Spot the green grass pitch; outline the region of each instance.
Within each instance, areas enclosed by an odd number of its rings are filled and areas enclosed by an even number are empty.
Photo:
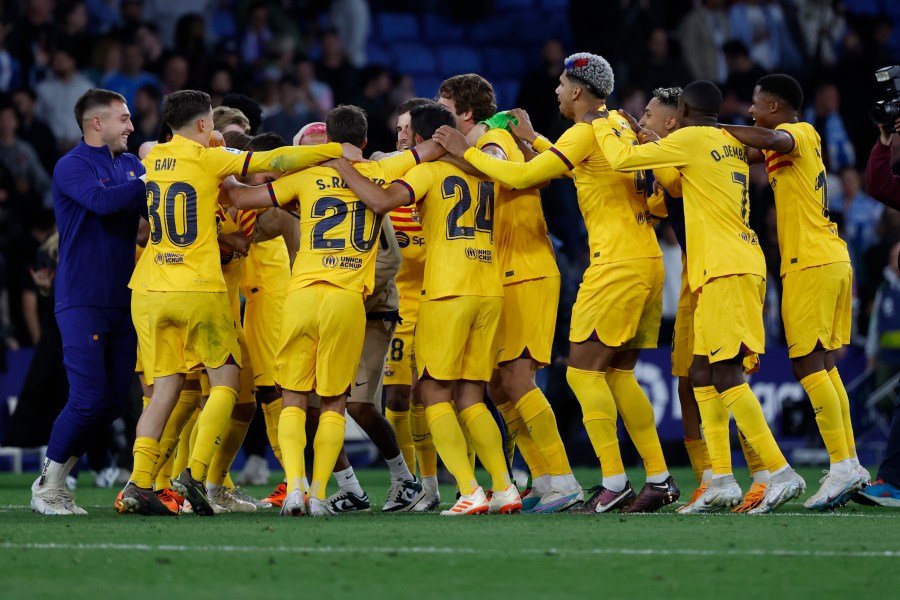
[[[273,598],[277,596],[301,598],[502,598],[506,599],[580,597],[603,598],[808,598],[896,597],[900,590],[900,510],[864,507],[853,503],[833,514],[816,514],[803,510],[800,500],[787,504],[778,514],[754,517],[743,515],[680,516],[670,513],[651,515],[493,515],[452,519],[433,514],[384,515],[377,512],[326,518],[280,519],[276,510],[202,518],[188,514],[174,519],[116,515],[111,505],[116,491],[91,488],[90,476],[81,478],[78,502],[91,513],[84,518],[41,517],[30,512],[28,487],[35,476],[2,474],[0,482],[0,598]],[[388,482],[387,471],[371,470],[358,473],[375,506],[384,499]],[[692,490],[693,474],[685,468],[674,472],[686,497]],[[812,494],[818,486],[816,469],[802,470]],[[599,478],[597,470],[576,472],[584,486]],[[453,489],[441,488],[445,506],[453,499]],[[247,491],[262,497],[272,488],[250,487]]]

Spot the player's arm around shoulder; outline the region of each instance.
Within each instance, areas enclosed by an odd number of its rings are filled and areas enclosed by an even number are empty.
[[[229,176],[222,181],[221,188],[231,206],[241,210],[246,210],[281,206],[294,200],[295,196],[289,193],[291,178],[303,176],[301,172],[280,179],[275,182],[263,185],[251,186],[240,182],[233,176]],[[275,187],[274,183],[279,183],[278,192]]]
[[[745,146],[762,150],[769,150],[785,154],[793,153],[797,146],[794,136],[785,128],[770,129],[756,126],[746,126],[722,124],[720,126]]]
[[[378,215],[383,215],[398,207],[410,204],[409,192],[402,184],[392,183],[386,190],[362,174],[347,159],[335,159],[321,165],[336,170],[343,180],[359,199],[370,209]]]

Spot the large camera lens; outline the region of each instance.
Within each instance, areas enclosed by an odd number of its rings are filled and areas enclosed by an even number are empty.
[[[888,132],[894,132],[893,124],[900,116],[900,107],[895,102],[889,101],[879,101],[871,108],[869,115],[871,120],[874,124],[884,126]]]

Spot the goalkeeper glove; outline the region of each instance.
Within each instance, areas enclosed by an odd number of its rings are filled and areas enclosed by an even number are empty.
[[[518,125],[518,119],[510,115],[508,111],[501,111],[489,118],[479,122],[486,126],[488,131],[499,128],[509,131],[508,121],[512,121],[516,125]]]

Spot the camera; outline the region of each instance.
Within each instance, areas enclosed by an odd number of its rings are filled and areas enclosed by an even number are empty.
[[[884,100],[878,101],[870,111],[869,116],[873,123],[884,127],[885,132],[890,133],[896,132],[894,125],[895,121],[900,117],[900,66],[895,65],[880,69],[875,72],[875,78],[881,91]]]

